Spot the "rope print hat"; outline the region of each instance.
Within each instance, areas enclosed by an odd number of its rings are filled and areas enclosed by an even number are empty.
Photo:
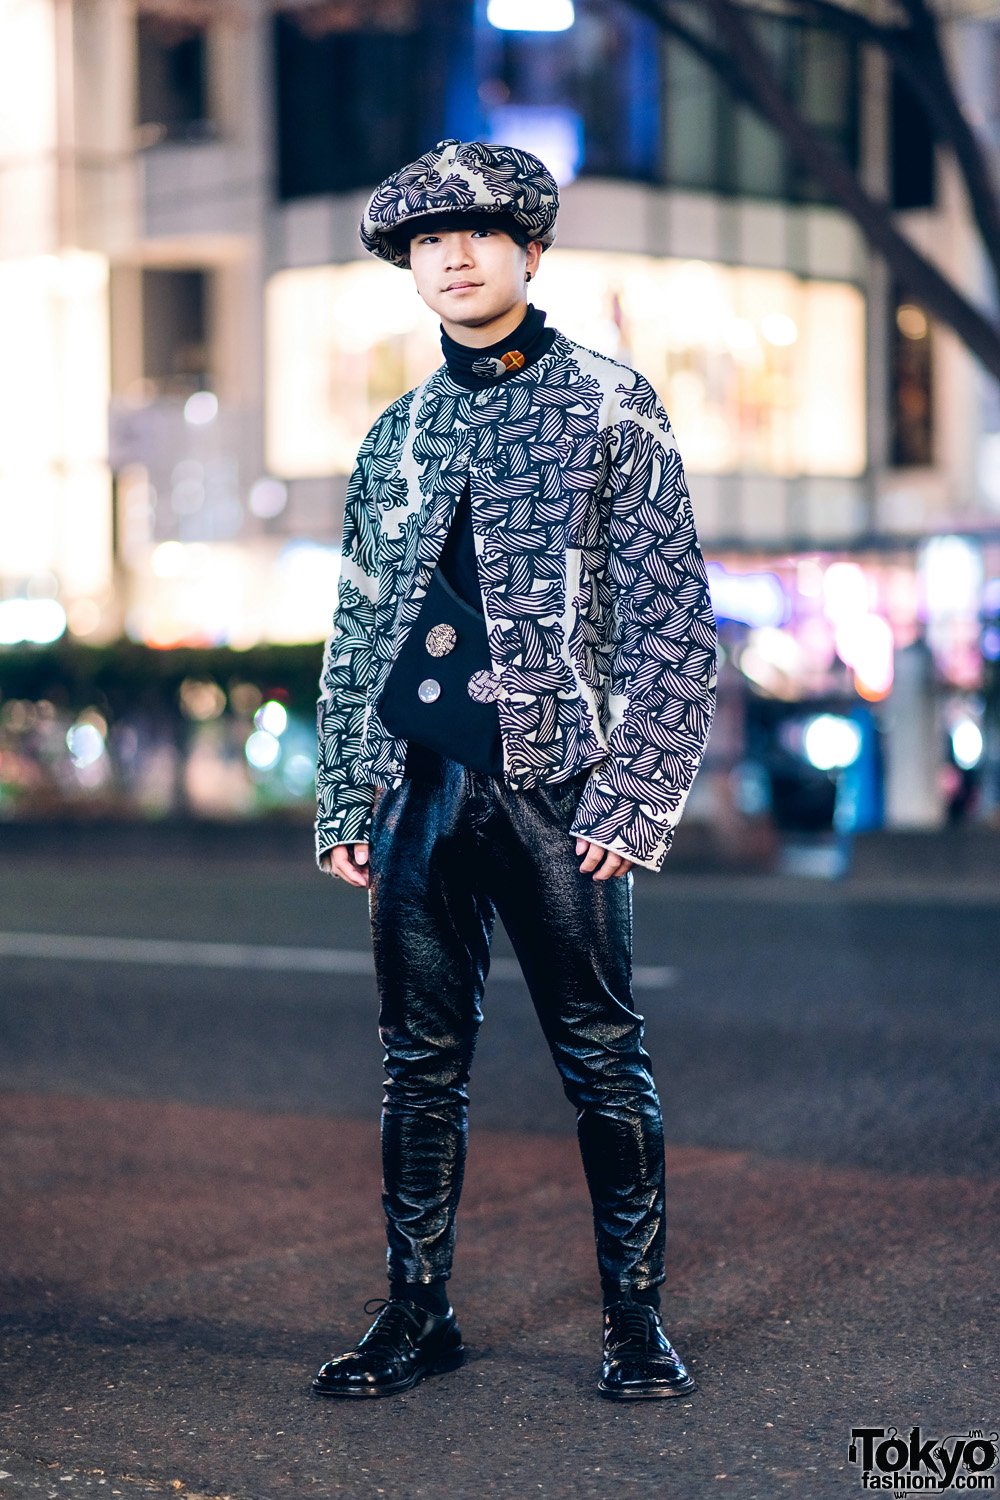
[[[533,153],[513,147],[447,138],[438,142],[431,150],[389,176],[375,190],[366,206],[359,229],[360,242],[372,253],[402,269],[409,269],[409,255],[393,241],[393,235],[404,223],[431,215],[475,212],[508,214],[526,233],[530,240],[539,240],[545,250],[555,241],[559,196],[557,183],[545,164]]]

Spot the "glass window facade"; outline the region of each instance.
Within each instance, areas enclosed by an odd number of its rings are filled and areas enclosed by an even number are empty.
[[[209,321],[211,272],[198,268],[167,269],[146,267],[141,272],[143,375],[158,395],[185,395],[212,382]]]
[[[469,67],[469,27],[462,14],[468,7],[442,0],[433,7],[421,0],[389,10],[382,25],[379,7],[374,7],[367,27],[343,30],[324,18],[324,6],[274,18],[275,97],[277,101],[278,197],[285,200],[370,186],[445,134],[449,80]]]
[[[889,333],[890,377],[891,463],[898,468],[930,466],[934,461],[934,428],[931,327],[926,314],[917,306],[908,302],[897,283],[896,295],[891,301],[891,320]]]
[[[707,64],[680,42],[669,38],[663,48],[665,83],[662,125],[664,137],[662,180],[676,187],[794,202],[826,202],[830,199],[822,185],[812,180],[786,146],[780,135],[746,104],[740,102]],[[858,159],[858,95],[856,50],[848,40],[829,30],[776,16],[751,18],[759,40],[771,58],[779,81],[821,138],[855,167]]]
[[[0,325],[4,330],[0,370],[0,595],[27,590],[36,574],[55,574],[64,600],[105,590],[110,580],[110,477],[107,464],[107,414],[109,398],[108,265],[98,253],[72,249],[53,254],[0,261]]]
[[[566,136],[576,143],[572,159],[560,153],[565,179],[578,174],[655,181],[659,178],[659,100],[662,84],[662,60],[657,27],[624,4],[595,6],[578,5],[573,28],[556,33],[503,31],[484,23],[477,10],[475,37],[478,119],[476,133],[530,147],[537,122],[538,150],[560,121]]]
[[[892,206],[901,210],[934,206],[935,200],[935,171],[933,134],[922,105],[905,78],[895,71],[891,78],[890,99],[890,190]]]
[[[207,40],[205,26],[179,16],[148,11],[139,15],[137,21],[137,84],[136,121],[150,141],[200,139],[214,134],[207,82]]]
[[[611,177],[790,200],[824,201],[824,192],[801,172],[776,133],[747,108],[687,49],[625,3],[577,3],[575,25],[562,32],[504,31],[486,19],[486,0],[401,0],[390,6],[373,5],[366,27],[337,27],[335,9],[318,6],[277,15],[274,25],[278,120],[278,192],[282,199],[367,188],[444,137],[502,140],[539,151],[564,183],[578,175]],[[857,155],[857,65],[851,45],[834,33],[778,18],[759,18],[755,23],[784,83],[820,134],[854,163]]]

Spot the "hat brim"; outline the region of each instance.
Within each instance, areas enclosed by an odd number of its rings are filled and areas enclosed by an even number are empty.
[[[509,211],[485,205],[481,207],[472,206],[460,209],[446,207],[422,211],[405,219],[384,234],[394,245],[397,250],[408,258],[412,239],[419,234],[450,230],[473,229],[484,227],[484,222],[498,231],[506,234],[524,249],[532,242],[530,233]]]

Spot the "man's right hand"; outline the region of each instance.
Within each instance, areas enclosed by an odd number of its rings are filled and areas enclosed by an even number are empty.
[[[353,885],[364,887],[369,886],[369,843],[356,843],[335,846],[323,855],[320,862],[322,869],[334,876],[338,876]]]

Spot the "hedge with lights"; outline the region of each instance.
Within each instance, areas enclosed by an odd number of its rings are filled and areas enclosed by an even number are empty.
[[[322,659],[322,644],[261,646],[238,652],[225,647],[156,649],[125,640],[102,646],[63,643],[50,647],[21,647],[0,649],[0,700],[47,701],[74,712],[92,705],[113,716],[138,709],[169,714],[177,712],[180,685],[188,679],[216,682],[227,694],[236,684],[253,684],[265,698],[275,697],[296,713],[311,716],[315,710]]]

